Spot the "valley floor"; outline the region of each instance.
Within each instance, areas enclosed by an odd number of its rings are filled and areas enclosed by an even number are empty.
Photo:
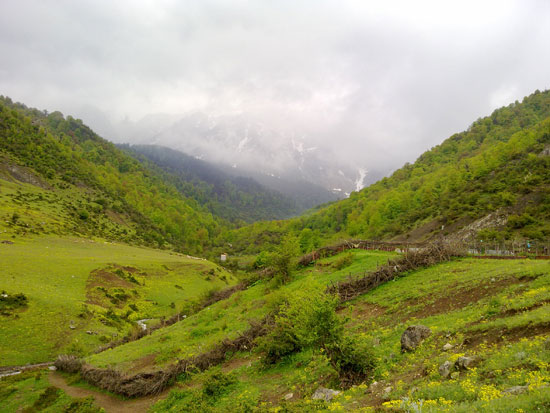
[[[114,413],[135,405],[134,411],[147,408],[149,412],[188,411],[234,412],[383,411],[406,412],[535,412],[550,411],[550,262],[546,260],[499,260],[462,258],[408,273],[344,304],[338,311],[339,317],[346,320],[345,335],[354,337],[371,348],[376,364],[370,379],[347,388],[338,388],[338,378],[326,355],[318,347],[305,348],[268,367],[262,361],[263,354],[254,348],[231,355],[221,364],[203,371],[179,376],[171,389],[156,399],[121,400],[118,396],[101,396],[87,385],[79,384],[78,376],[62,376],[58,373],[34,378],[31,373],[0,379],[0,396],[7,412],[15,412],[34,403],[50,384],[63,390],[54,406],[66,405],[72,397],[94,395],[97,404]],[[112,368],[132,374],[164,368],[179,359],[206,351],[221,340],[236,337],[246,329],[250,320],[263,318],[286,296],[311,288],[324,289],[329,283],[344,280],[351,274],[362,274],[394,257],[393,253],[354,250],[337,256],[320,260],[313,266],[300,270],[291,283],[279,288],[265,281],[260,281],[169,327],[159,330],[144,338],[86,358],[86,362],[93,366]],[[400,336],[410,325],[422,325],[431,329],[431,334],[412,352],[401,352]],[[312,400],[312,396],[320,386],[340,390],[339,394],[327,401]],[[349,266],[339,269],[344,254],[352,254]],[[60,411],[47,406],[43,411]]]

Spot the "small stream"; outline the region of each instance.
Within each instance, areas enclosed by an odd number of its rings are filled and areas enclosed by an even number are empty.
[[[137,320],[136,323],[141,327],[143,331],[147,330],[147,325],[144,323],[153,319],[143,319],[141,320]]]

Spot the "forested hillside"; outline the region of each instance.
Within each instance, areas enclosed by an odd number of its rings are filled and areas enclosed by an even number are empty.
[[[550,93],[537,91],[520,102],[516,102],[494,111],[490,116],[475,121],[467,131],[455,134],[439,145],[421,155],[415,163],[406,165],[387,177],[357,193],[352,193],[350,198],[331,205],[307,216],[284,222],[261,223],[233,232],[232,241],[237,249],[254,250],[258,245],[277,244],[284,234],[290,233],[303,240],[302,245],[313,245],[307,240],[320,238],[325,241],[349,237],[372,239],[426,240],[435,237],[456,235],[474,221],[488,217],[470,236],[499,240],[516,238],[541,240],[550,238]],[[252,236],[257,243],[249,243]]]
[[[183,196],[175,186],[167,181],[163,175],[153,171],[97,135],[80,120],[55,112],[50,114],[12,102],[8,97],[0,99],[0,174],[4,177],[0,201],[3,226],[8,233],[34,233],[79,234],[129,242],[161,246],[169,244],[177,249],[199,254],[213,242],[226,224],[193,199]]]
[[[187,197],[195,200],[201,205],[205,206],[212,214],[231,221],[251,222],[255,221],[288,218],[301,212],[295,201],[278,192],[267,189],[252,178],[240,176],[234,177],[206,162],[172,149],[154,145],[119,145],[120,148],[135,156],[149,167],[154,167],[151,163],[168,173],[166,177],[179,191]]]

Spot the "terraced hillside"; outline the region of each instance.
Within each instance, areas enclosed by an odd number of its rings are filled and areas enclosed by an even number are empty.
[[[272,343],[260,337],[249,347],[227,352],[221,363],[180,373],[171,384],[172,391],[148,399],[141,411],[229,411],[233,412],[304,411],[424,411],[472,412],[547,411],[550,405],[550,307],[550,263],[545,260],[505,260],[461,258],[408,272],[348,302],[340,303],[324,293],[326,286],[336,281],[347,282],[349,274],[363,274],[399,256],[385,252],[355,250],[320,260],[313,266],[299,271],[292,282],[281,287],[260,280],[252,286],[210,306],[184,320],[141,339],[84,359],[91,368],[108,368],[130,376],[165,369],[177,360],[205,354],[226,338],[233,339],[247,331],[250,322],[278,309],[273,327],[263,333],[273,340],[283,330],[291,336],[279,336],[279,345],[291,338],[294,347],[273,358]],[[431,333],[412,351],[402,351],[401,337],[408,327],[420,325],[429,328]],[[334,347],[311,333],[310,328],[318,333],[330,331],[338,336],[341,343],[352,342],[361,352],[334,352]],[[366,358],[362,374],[342,375],[343,370]],[[341,392],[326,400],[313,400],[320,387]],[[348,354],[352,359],[337,358],[335,354]],[[79,374],[66,377],[78,382]],[[13,395],[6,399],[13,404]]]

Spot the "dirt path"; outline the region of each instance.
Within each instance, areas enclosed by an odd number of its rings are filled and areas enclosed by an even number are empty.
[[[51,372],[48,377],[51,385],[61,389],[70,396],[76,398],[81,398],[90,396],[94,397],[96,405],[105,409],[106,413],[146,413],[151,405],[166,396],[166,394],[157,396],[153,396],[136,399],[126,400],[103,393],[89,389],[68,385],[62,375],[57,372]]]

